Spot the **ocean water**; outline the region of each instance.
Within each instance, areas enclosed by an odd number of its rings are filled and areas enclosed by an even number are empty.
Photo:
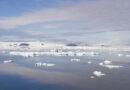
[[[84,56],[80,57],[58,56],[48,56],[28,57],[28,58],[20,56],[13,56],[6,54],[0,54],[0,90],[130,90],[130,57],[124,56],[118,56],[117,53],[112,53],[108,52],[110,53],[101,53],[97,56]],[[112,65],[117,65],[122,66],[124,67],[118,68],[114,68],[112,69],[104,67],[99,65],[99,63],[103,62],[104,60],[108,60],[112,61]],[[35,62],[36,64],[37,62],[48,63],[52,63],[57,65],[51,67],[43,66],[35,66]],[[104,76],[99,76],[99,77],[93,74],[94,71],[99,71],[105,74]],[[81,59],[80,60],[80,62],[72,62],[69,60],[73,58]],[[3,63],[4,60],[10,60],[10,59],[14,61],[15,62],[9,63]],[[88,63],[88,61],[91,61],[91,64]],[[93,78],[90,77],[94,76],[93,77]]]

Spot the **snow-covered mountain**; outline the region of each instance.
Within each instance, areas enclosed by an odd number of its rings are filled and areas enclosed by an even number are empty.
[[[56,43],[48,42],[50,43],[46,42],[0,42],[0,49],[11,50],[38,50],[49,49],[56,48],[60,48],[64,46],[65,45],[60,43]]]
[[[82,46],[74,44],[57,43],[51,42],[42,42],[38,41],[40,42],[0,42],[0,50],[32,50],[30,51],[37,50],[35,51],[44,50],[54,50],[59,49],[70,50],[74,49],[72,50],[106,50],[121,51],[130,51],[130,47],[126,46],[128,47],[118,47],[120,46],[113,47],[107,46],[97,45],[93,46],[95,45],[91,46],[83,46],[82,44]]]

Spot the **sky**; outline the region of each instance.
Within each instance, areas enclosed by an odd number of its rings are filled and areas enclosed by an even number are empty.
[[[0,0],[0,41],[44,41],[59,42],[63,42],[65,43],[70,42],[74,42],[83,43],[86,45],[91,44],[95,44],[116,45],[125,45],[129,46],[130,36],[130,4],[129,6],[130,0]]]

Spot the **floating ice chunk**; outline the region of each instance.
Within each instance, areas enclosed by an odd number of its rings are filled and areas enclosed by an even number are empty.
[[[122,68],[124,66],[114,65],[104,65],[104,67],[111,69],[118,68]]]
[[[50,64],[44,63],[41,65],[50,67],[52,66],[55,66],[55,64]]]
[[[49,67],[57,65],[55,64],[43,63],[39,62],[34,65],[36,66],[44,66]]]
[[[69,61],[74,62],[80,62],[80,59],[72,59]]]
[[[104,64],[111,64],[112,62],[113,61],[106,60],[105,59]]]
[[[125,56],[130,57],[130,55],[127,55]]]
[[[43,63],[39,62],[34,65],[36,66],[42,66],[42,64]]]
[[[105,64],[101,62],[100,61],[99,65],[110,69],[118,68],[122,68],[124,66],[114,65],[109,65],[107,64],[109,63]]]
[[[101,62],[101,63],[98,64],[101,66],[105,65]]]
[[[92,79],[96,78],[94,76],[90,76],[91,80]]]
[[[75,54],[77,55],[75,56],[83,56],[83,53],[79,52]]]
[[[47,66],[52,67],[50,66],[55,66],[55,64],[47,64]]]
[[[93,74],[98,77],[105,76],[107,74],[100,72],[102,71],[94,71]]]
[[[93,62],[89,61],[88,60],[88,64],[91,64]]]
[[[34,52],[13,52],[15,51],[11,52],[8,54],[13,55],[18,55],[26,57],[34,57]]]
[[[107,65],[112,63],[112,61],[106,60],[104,62],[100,62],[99,64],[100,66],[104,66],[104,64],[108,64]]]
[[[44,63],[41,65],[46,66],[47,66],[47,63]]]
[[[123,56],[123,54],[118,54],[118,56]]]
[[[14,61],[12,60],[7,60],[3,61],[3,63],[12,63]]]

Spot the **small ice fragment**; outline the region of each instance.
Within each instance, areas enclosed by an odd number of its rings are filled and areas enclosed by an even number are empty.
[[[7,60],[3,61],[3,63],[12,63],[14,61],[12,60]]]
[[[127,55],[125,56],[130,57],[130,55]]]
[[[44,63],[41,65],[50,67],[52,66],[55,66],[55,64],[50,64]]]
[[[94,71],[93,74],[98,77],[105,76],[105,73],[103,73],[100,71]]]
[[[51,64],[38,62],[38,63],[35,64],[35,66],[44,66],[48,67],[55,66],[55,64]]]
[[[105,59],[104,64],[111,64],[112,62],[113,61],[106,60]]]
[[[104,67],[111,69],[118,68],[122,68],[124,66],[114,65],[104,65]]]
[[[45,66],[52,67],[50,66],[55,66],[55,64],[48,64]]]
[[[96,78],[94,76],[90,76],[91,80],[92,79]]]
[[[39,62],[34,65],[36,66],[42,66],[42,64],[43,63]]]
[[[110,69],[112,69],[116,68],[114,69],[118,68],[122,68],[124,66],[114,65],[108,65],[108,63],[105,64],[101,62],[100,61],[99,65]]]
[[[101,62],[98,64],[101,66],[103,66],[103,63]]]
[[[78,59],[74,58],[74,59],[69,60],[72,62],[80,62],[80,59]]]
[[[91,64],[93,62],[89,61],[88,60],[88,64]]]
[[[123,56],[123,54],[118,54],[118,56]]]

